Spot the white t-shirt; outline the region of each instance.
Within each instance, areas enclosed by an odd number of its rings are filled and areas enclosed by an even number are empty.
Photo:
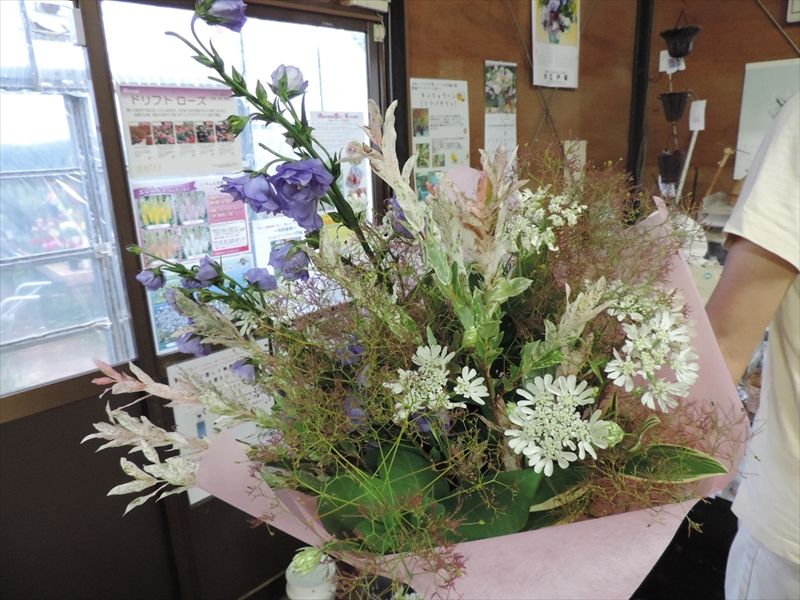
[[[742,481],[733,506],[733,511],[757,539],[774,552],[796,563],[800,563],[800,275],[797,275],[784,297],[769,327],[769,340],[763,372],[760,402],[754,421],[742,470]],[[745,238],[784,260],[800,272],[800,95],[795,95],[782,109],[758,150],[740,198],[724,231]]]

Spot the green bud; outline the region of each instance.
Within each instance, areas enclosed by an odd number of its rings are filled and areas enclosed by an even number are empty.
[[[230,131],[235,135],[239,135],[246,127],[250,120],[250,116],[245,117],[237,115],[230,115],[227,119],[227,123]]]
[[[614,421],[607,421],[606,424],[607,431],[606,438],[609,447],[613,447],[622,441],[624,437],[625,433],[623,429]]]
[[[318,548],[312,547],[308,547],[300,549],[290,563],[288,568],[301,575],[308,575],[315,570],[326,557]]]
[[[140,255],[143,253],[143,249],[140,246],[133,244],[126,246],[126,250],[131,253],[135,255]]]

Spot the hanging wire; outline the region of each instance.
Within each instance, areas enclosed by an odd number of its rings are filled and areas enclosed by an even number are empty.
[[[550,106],[555,96],[560,88],[553,88],[552,92],[548,98],[546,98],[540,86],[533,86],[543,106],[543,113],[536,128],[533,139],[536,139],[545,123],[550,126],[563,154],[563,144],[551,111]],[[511,20],[514,25],[519,45],[523,55],[527,62],[529,70],[532,74],[533,66],[532,53],[528,48],[519,23],[513,11],[509,0],[504,0],[507,11]],[[582,15],[579,26],[580,33],[583,34],[590,15],[596,2],[585,0],[586,4],[585,15]]]
[[[800,56],[800,48],[791,38],[780,24],[774,17],[763,3],[762,0],[754,0],[755,2],[762,10],[799,56]]]

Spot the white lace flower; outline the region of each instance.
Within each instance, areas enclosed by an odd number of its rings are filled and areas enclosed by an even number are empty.
[[[445,366],[453,357],[455,353],[447,353],[447,349],[437,345],[419,347],[412,361],[418,366],[417,370],[398,369],[398,380],[383,383],[384,387],[400,397],[394,406],[395,413],[394,418],[395,422],[402,423],[415,413],[435,412],[467,407],[463,402],[450,402],[450,395],[447,391],[448,373]]]
[[[577,407],[592,401],[596,390],[586,386],[584,381],[577,385],[575,376],[553,378],[549,375],[544,378],[538,377],[526,384],[524,389],[518,389],[517,394],[525,398],[508,412],[509,419],[515,427],[505,430],[508,445],[515,453],[524,455],[529,465],[537,472],[542,472],[547,476],[552,475],[556,463],[562,468],[567,468],[569,464],[588,453],[595,456],[589,422],[582,420]]]
[[[596,388],[589,388],[586,381],[577,382],[575,374],[567,377],[558,377],[548,389],[556,396],[559,402],[569,404],[575,407],[591,404],[594,400]]]
[[[641,368],[640,364],[632,360],[629,356],[621,357],[617,350],[613,349],[614,358],[606,364],[605,370],[612,383],[618,387],[622,388],[627,392],[631,392],[634,387],[634,377]]]
[[[669,365],[673,371],[677,380],[689,386],[693,385],[697,380],[699,372],[699,363],[696,362],[699,357],[690,347],[686,347],[671,357]]]
[[[553,394],[550,390],[550,387],[553,383],[553,375],[547,374],[543,377],[537,377],[525,385],[525,389],[518,389],[516,393],[527,400],[519,401],[519,406],[529,406],[540,402],[553,400]]]
[[[432,346],[419,346],[413,358],[412,356],[412,362],[421,367],[433,366],[434,367],[444,367],[455,356],[454,352],[448,353],[446,348],[436,344]]]
[[[690,387],[685,384],[680,382],[671,382],[664,379],[654,379],[643,394],[641,400],[642,404],[655,411],[656,403],[660,410],[665,413],[678,406],[678,398],[686,396]]]
[[[477,370],[464,366],[462,370],[461,375],[457,377],[454,393],[458,395],[469,399],[478,404],[483,405],[485,404],[484,398],[489,396],[488,388],[484,384],[485,379],[482,377],[477,377]]]
[[[606,364],[605,370],[613,384],[630,392],[635,388],[634,378],[638,376],[642,378],[640,394],[642,403],[652,409],[658,408],[665,413],[678,405],[678,398],[685,397],[697,379],[699,366],[696,360],[697,356],[691,348],[691,331],[681,308],[675,306],[661,307],[662,299],[656,298],[653,302],[654,308],[650,317],[638,323],[623,323],[623,329],[627,337],[620,351],[614,350],[614,358]],[[667,376],[674,377],[675,381],[669,380]],[[667,367],[673,372],[670,376]]]

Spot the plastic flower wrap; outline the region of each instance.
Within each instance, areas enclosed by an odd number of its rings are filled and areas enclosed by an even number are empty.
[[[254,105],[250,117],[283,125],[296,156],[269,175],[266,170],[226,180],[224,191],[256,210],[286,214],[307,231],[307,238],[275,249],[267,265],[248,270],[244,282],[231,279],[211,257],[192,268],[163,260],[139,281],[154,287],[165,271],[179,275],[183,286],[171,293],[175,308],[191,321],[181,338],[183,351],[202,355],[213,345],[235,349],[240,356],[231,370],[271,398],[271,406],[254,405],[201,382],[184,382],[178,389],[158,384],[136,369],[136,379],[104,367],[115,393],[142,391],[178,403],[201,406],[217,417],[217,431],[245,421],[262,431],[246,448],[227,436],[196,442],[113,410],[92,436],[139,450],[150,464],[141,469],[127,461],[121,467],[133,480],[112,492],[181,490],[195,482],[224,499],[359,569],[362,583],[381,573],[430,593],[462,593],[482,578],[481,597],[520,597],[534,582],[543,598],[555,588],[516,569],[523,581],[486,579],[486,565],[499,570],[502,546],[527,555],[519,564],[570,565],[580,556],[602,566],[597,550],[577,547],[611,527],[631,529],[628,541],[646,539],[642,509],[684,501],[707,491],[698,481],[719,482],[737,456],[740,433],[732,388],[693,290],[680,277],[675,257],[682,240],[664,222],[646,221],[632,228],[624,178],[609,171],[588,171],[582,179],[565,181],[560,163],[504,152],[482,157],[482,170],[454,169],[423,203],[408,184],[416,157],[401,166],[395,153],[394,103],[384,115],[372,104],[367,132],[372,143],[350,153],[348,160],[366,159],[394,192],[382,221],[370,224],[355,214],[335,183],[341,167],[316,141],[303,116],[295,113],[289,99],[306,91],[299,71],[286,66],[272,74],[272,99],[260,83],[252,94],[235,71],[197,41],[195,57]],[[182,450],[179,460],[160,461],[156,446]],[[566,524],[561,549],[553,553],[554,525]],[[323,230],[318,208],[335,223]]]

